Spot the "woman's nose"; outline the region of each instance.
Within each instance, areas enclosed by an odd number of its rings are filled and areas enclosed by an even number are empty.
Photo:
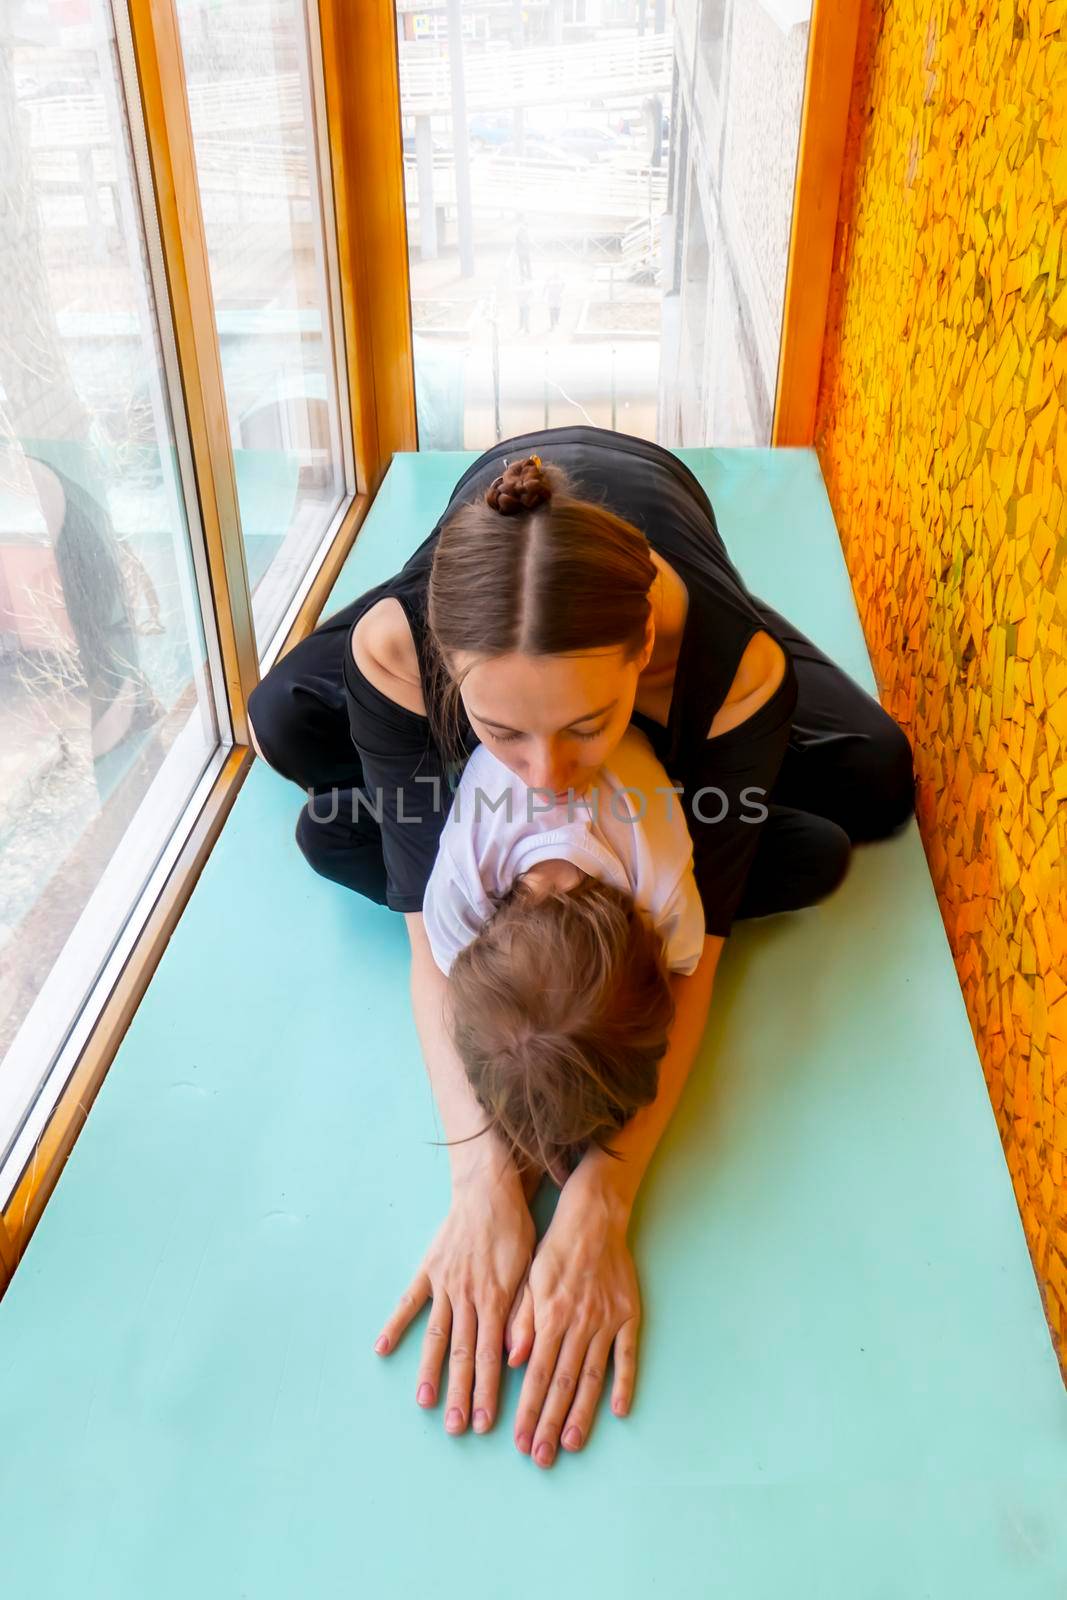
[[[555,745],[545,745],[536,751],[531,758],[528,787],[543,789],[554,794],[563,792],[567,788],[570,778],[567,762],[560,750]]]

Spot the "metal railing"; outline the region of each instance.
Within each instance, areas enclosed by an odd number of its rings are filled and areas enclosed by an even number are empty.
[[[670,33],[614,38],[572,45],[531,48],[502,44],[483,51],[469,50],[464,57],[464,82],[468,111],[504,110],[570,100],[580,104],[594,96],[600,100],[635,99],[670,88],[673,44]],[[448,113],[451,108],[451,81],[448,57],[426,57],[418,44],[401,48],[399,68],[402,113],[409,116]]]
[[[592,225],[615,224],[627,228],[637,219],[658,215],[666,205],[666,171],[647,167],[615,168],[602,165],[578,165],[571,168],[529,157],[497,157],[471,168],[471,200],[474,211],[508,214],[519,211],[528,216],[569,217]],[[435,160],[434,197],[435,205],[455,206],[455,171],[449,162]],[[407,185],[409,214],[418,214],[418,185],[412,178]]]

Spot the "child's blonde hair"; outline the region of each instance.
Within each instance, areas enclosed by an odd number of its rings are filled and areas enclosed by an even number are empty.
[[[471,943],[456,957],[449,978],[449,1022],[454,1041],[480,1105],[517,1160],[559,1176],[569,1172],[592,1143],[614,1154],[608,1141],[638,1108],[653,1102],[674,1010],[661,940],[630,896],[587,876],[571,890],[534,891],[520,879]]]

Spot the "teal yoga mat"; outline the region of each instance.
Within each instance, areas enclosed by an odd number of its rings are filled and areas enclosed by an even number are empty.
[[[47,1600],[332,1600],[336,1597],[724,1596],[732,1600],[1052,1600],[1067,1593],[1067,1408],[1000,1146],[917,832],[860,852],[844,888],[824,907],[737,929],[725,954],[703,1054],[646,1183],[633,1233],[646,1307],[635,1409],[624,1422],[602,1411],[587,1449],[544,1473],[514,1450],[510,1432],[519,1379],[510,1375],[495,1432],[453,1440],[413,1403],[418,1337],[383,1362],[371,1343],[444,1212],[449,1178],[410,1015],[402,920],[313,877],[291,840],[300,794],[259,764],[248,779],[0,1309],[0,1589]],[[705,484],[747,579],[869,685],[870,671],[816,457],[811,451],[683,452]],[[338,605],[389,573],[430,527],[469,456],[398,457],[335,592]]]

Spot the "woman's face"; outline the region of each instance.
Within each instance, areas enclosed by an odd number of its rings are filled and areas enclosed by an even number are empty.
[[[461,653],[452,664],[461,681],[461,697],[473,729],[485,745],[529,787],[544,790],[565,801],[569,789],[581,795],[619,743],[632,715],[639,677],[651,651],[651,632],[644,651],[627,661],[622,647],[562,655],[536,657],[517,653],[490,659]]]

